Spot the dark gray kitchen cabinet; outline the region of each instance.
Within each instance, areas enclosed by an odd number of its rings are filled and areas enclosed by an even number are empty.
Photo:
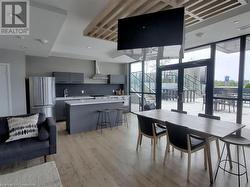
[[[66,120],[66,116],[65,105],[65,101],[63,100],[59,100],[57,101],[56,102],[55,108],[56,114],[56,121],[62,121]]]
[[[63,72],[53,72],[53,76],[55,77],[55,82],[58,84],[64,84],[62,83],[69,84],[83,84],[84,82],[84,75],[83,73],[79,73]]]
[[[125,84],[126,82],[126,76],[124,75],[109,75],[108,77],[109,79],[108,80],[109,84]]]
[[[69,83],[70,81],[70,77],[71,77],[70,73],[64,72],[53,72],[53,76],[55,77],[55,82],[58,83]]]
[[[82,73],[71,73],[70,77],[71,79],[71,83],[84,83],[84,74]]]

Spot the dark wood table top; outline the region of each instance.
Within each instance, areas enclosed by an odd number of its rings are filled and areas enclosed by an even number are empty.
[[[190,115],[173,112],[171,112],[166,110],[158,109],[159,110],[154,110],[139,112],[134,112],[135,114],[143,116],[165,123],[169,122],[170,123],[187,127],[193,131],[199,133],[206,135],[214,136],[219,138],[223,138],[245,127],[245,125],[229,122],[219,120],[209,119],[201,117]]]

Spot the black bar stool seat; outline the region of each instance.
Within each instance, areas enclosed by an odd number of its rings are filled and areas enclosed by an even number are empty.
[[[233,135],[230,135],[220,140],[226,143],[233,144],[231,145],[245,146],[249,146],[250,144],[250,140],[248,140],[248,139],[241,136],[236,135],[232,134]]]
[[[223,150],[220,157],[217,168],[216,172],[215,179],[216,180],[219,168],[226,172],[230,174],[234,175],[238,177],[238,186],[240,187],[240,177],[244,175],[246,175],[246,179],[248,183],[248,176],[247,165],[246,161],[245,148],[243,147],[250,146],[250,140],[241,136],[232,134],[224,138],[220,139],[223,143],[224,142]],[[232,145],[236,146],[237,154],[237,161],[233,161],[231,158],[230,148],[227,148],[227,152],[226,157],[227,158],[223,159],[223,155],[224,153],[225,147],[230,147],[228,146]],[[242,149],[243,159],[244,163],[240,163],[240,147],[242,147]],[[237,172],[233,171],[232,172],[233,166],[234,163],[237,167]],[[227,170],[226,166],[228,162],[230,164],[230,168],[228,169]],[[224,164],[224,167],[221,165]]]

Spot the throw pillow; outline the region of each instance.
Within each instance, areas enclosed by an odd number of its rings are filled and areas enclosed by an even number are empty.
[[[6,142],[9,142],[17,140],[26,138],[37,137],[38,135],[38,129],[37,125],[38,119],[39,114],[36,114],[31,116],[25,117],[13,117],[8,119],[9,133],[9,139],[6,140]]]
[[[44,141],[48,139],[49,138],[49,134],[45,127],[41,127],[38,134],[38,137],[40,141]]]

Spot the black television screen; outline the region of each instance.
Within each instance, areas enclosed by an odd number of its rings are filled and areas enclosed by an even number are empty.
[[[139,48],[158,47],[162,46],[177,45],[182,45],[183,41],[184,19],[184,8],[178,8],[147,14],[121,19],[118,20],[118,50],[134,49]]]

